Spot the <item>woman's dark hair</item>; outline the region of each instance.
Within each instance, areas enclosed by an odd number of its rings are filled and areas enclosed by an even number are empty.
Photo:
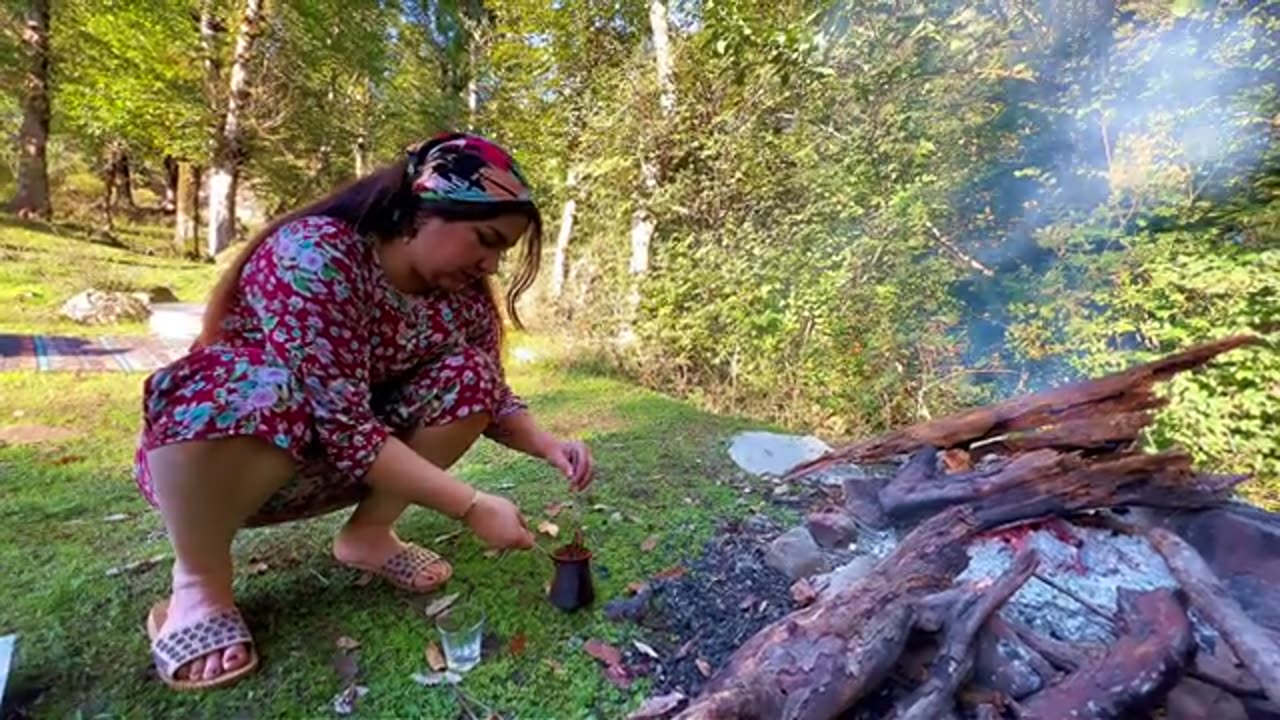
[[[532,201],[468,203],[446,201],[423,204],[413,195],[407,173],[408,157],[400,160],[343,186],[311,204],[274,219],[252,237],[233,263],[221,276],[211,293],[197,344],[206,345],[216,342],[221,330],[221,326],[237,294],[240,275],[252,254],[263,242],[285,224],[306,216],[327,216],[350,224],[359,233],[373,236],[385,242],[410,235],[424,218],[438,217],[446,221],[482,221],[512,214],[524,215],[530,224],[522,240],[522,251],[519,263],[506,294],[506,313],[517,328],[524,329],[516,309],[516,301],[533,283],[539,270],[543,228],[539,210]],[[494,284],[486,278],[489,293],[497,310],[498,304]],[[434,143],[429,143],[416,152],[428,153]]]

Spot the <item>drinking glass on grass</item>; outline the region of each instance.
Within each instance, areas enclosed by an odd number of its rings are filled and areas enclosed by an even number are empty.
[[[478,665],[481,655],[483,632],[486,616],[482,608],[473,603],[458,603],[439,615],[434,622],[441,637],[441,641],[448,670],[463,674]]]

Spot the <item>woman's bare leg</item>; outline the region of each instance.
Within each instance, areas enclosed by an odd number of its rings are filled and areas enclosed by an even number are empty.
[[[405,546],[395,534],[393,526],[413,499],[413,488],[390,488],[374,486],[369,495],[358,505],[347,523],[334,539],[333,552],[338,561],[377,567]],[[448,469],[473,445],[489,422],[488,414],[478,414],[447,425],[420,428],[406,438],[406,442],[417,453],[439,467]]]
[[[233,607],[231,544],[234,535],[252,513],[296,472],[292,458],[285,452],[253,436],[172,444],[148,452],[147,459],[154,493],[175,554],[171,595],[167,618],[161,631],[186,625],[217,610]],[[238,645],[193,661],[176,672],[179,679],[213,679],[248,662],[247,646]]]

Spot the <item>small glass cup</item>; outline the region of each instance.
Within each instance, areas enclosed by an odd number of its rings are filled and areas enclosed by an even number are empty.
[[[446,663],[449,670],[460,673],[465,673],[479,664],[481,656],[483,633],[486,617],[484,610],[477,605],[468,603],[458,603],[439,615],[435,619],[436,628],[440,634]]]

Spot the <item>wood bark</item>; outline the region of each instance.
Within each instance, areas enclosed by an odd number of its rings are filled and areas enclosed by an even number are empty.
[[[164,174],[161,208],[164,213],[175,213],[177,206],[177,195],[179,176],[179,164],[177,159],[170,155],[166,155],[163,160]]]
[[[1060,682],[1022,702],[1022,719],[1027,720],[1111,720],[1134,717],[1161,700],[1170,688],[1177,683],[1190,660],[1194,645],[1190,620],[1186,613],[1186,599],[1180,592],[1161,589],[1139,593],[1120,590],[1119,603],[1126,630],[1099,660],[1086,664]]]
[[[1200,366],[1230,350],[1261,342],[1256,335],[1237,335],[1195,346],[1181,352],[1110,375],[970,410],[896,431],[833,451],[790,472],[792,478],[845,462],[874,462],[917,451],[924,447],[948,448],[964,446],[984,438],[992,439],[1006,434],[1102,417],[1146,412],[1163,406],[1166,402],[1155,395],[1153,385],[1177,374]]]
[[[251,82],[250,73],[256,43],[263,22],[264,0],[247,0],[237,36],[230,73],[226,110],[217,136],[209,174],[208,199],[208,239],[206,251],[211,256],[215,256],[230,245],[235,236],[236,204],[240,164],[242,160],[244,133],[244,117],[249,99]]]
[[[1280,705],[1280,647],[1272,636],[1247,616],[1194,548],[1173,533],[1162,528],[1153,528],[1147,532],[1148,539],[1165,560],[1172,573],[1189,596],[1193,607],[1214,629],[1218,631],[1257,680],[1263,691],[1272,702]]]
[[[18,137],[19,153],[15,195],[7,205],[8,209],[22,217],[52,218],[52,210],[47,164],[47,147],[50,130],[51,110],[49,81],[50,53],[50,0],[27,0],[21,34],[21,44],[25,61],[22,102],[23,118]]]
[[[932,517],[906,536],[894,551],[880,563],[867,580],[770,624],[742,645],[714,676],[698,698],[680,716],[683,720],[745,718],[804,720],[829,720],[876,688],[894,666],[917,619],[919,601],[948,588],[965,561],[961,541],[976,532],[974,520],[964,508],[954,508]]]

